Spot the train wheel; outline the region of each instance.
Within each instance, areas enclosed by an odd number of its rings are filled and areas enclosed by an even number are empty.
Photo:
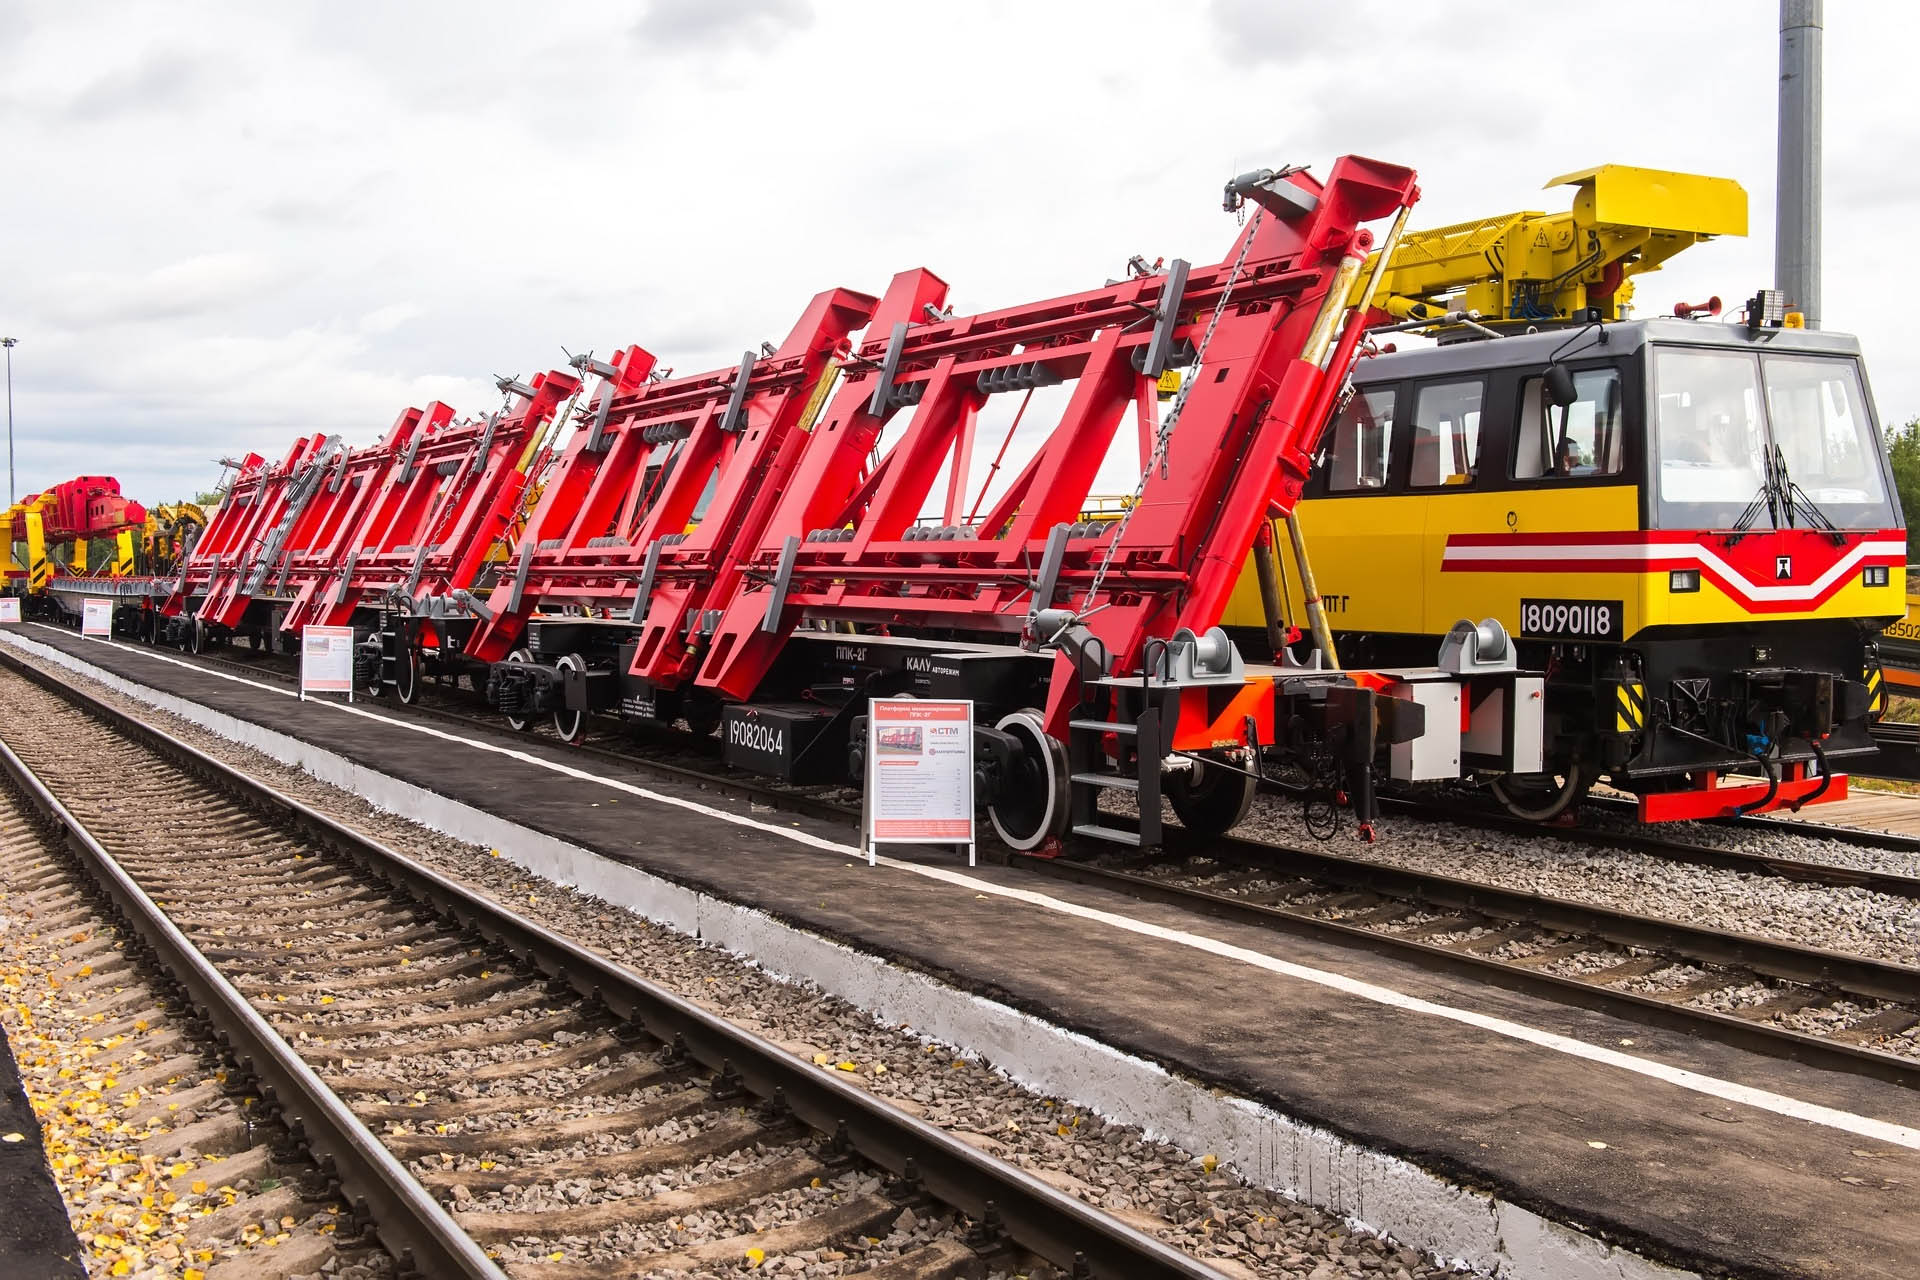
[[[1194,835],[1220,836],[1235,827],[1246,817],[1257,789],[1257,780],[1242,770],[1225,765],[1196,762],[1193,770],[1164,775],[1163,792],[1184,828]]]
[[[395,694],[403,705],[414,705],[419,699],[422,676],[422,666],[419,652],[409,646],[402,646],[395,659]]]
[[[516,732],[527,732],[531,725],[531,717],[517,717],[508,713],[505,717],[507,725]],[[510,652],[505,661],[510,664],[528,664],[532,661],[530,652],[523,648]]]
[[[186,648],[189,653],[196,655],[200,655],[207,646],[207,630],[206,625],[200,618],[194,618],[187,630],[186,641]]]
[[[581,710],[569,710],[561,706],[552,712],[554,730],[561,740],[570,744],[575,742],[582,736],[585,724],[585,712]],[[577,654],[570,653],[562,656],[556,663],[556,668],[562,671],[570,670],[585,671],[585,661]]]
[[[1016,850],[1030,850],[1065,834],[1069,816],[1068,766],[1064,745],[1045,732],[1043,712],[1024,708],[1003,717],[995,727],[1017,739],[1023,747],[1022,757],[1012,776],[1002,779],[995,801],[987,807],[990,821],[999,838]]]
[[[1489,787],[1496,799],[1514,816],[1528,821],[1547,822],[1559,817],[1585,796],[1593,780],[1584,774],[1579,763],[1575,761],[1564,775],[1508,775],[1494,780]]]

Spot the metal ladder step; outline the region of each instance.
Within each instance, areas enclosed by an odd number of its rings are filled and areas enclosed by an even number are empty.
[[[1141,840],[1138,832],[1092,824],[1075,824],[1072,829],[1073,834],[1089,838],[1099,839],[1130,846],[1139,847]]]
[[[1091,772],[1071,774],[1069,778],[1072,782],[1119,790],[1139,791],[1139,779],[1116,774]]]
[[[1069,729],[1095,731],[1102,733],[1113,733],[1119,735],[1138,736],[1138,724],[1098,720],[1073,719],[1069,721]]]

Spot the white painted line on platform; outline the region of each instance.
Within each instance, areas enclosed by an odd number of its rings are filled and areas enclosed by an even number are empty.
[[[1033,891],[1001,885],[966,873],[882,857],[878,863],[982,894],[1000,897],[1232,960],[1389,1007],[1464,1024],[1494,1034],[1661,1081],[1683,1089],[1893,1145],[1920,1150],[1920,1128],[1896,1124],[1688,1070],[1502,1018],[1442,1004],[1327,970],[1302,965],[1202,934],[1170,928]],[[459,734],[347,704],[316,701],[315,705],[514,759],[567,776],[756,830],[848,859],[865,857],[856,847],[792,828],[785,828]],[[127,652],[295,700],[296,693],[141,648],[104,641]],[[0,642],[29,644],[68,665],[92,667],[91,663],[21,638],[0,635]]]

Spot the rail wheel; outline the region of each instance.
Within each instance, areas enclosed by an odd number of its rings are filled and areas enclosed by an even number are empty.
[[[1257,789],[1257,780],[1246,772],[1223,762],[1196,762],[1192,771],[1163,774],[1163,792],[1183,826],[1190,833],[1203,836],[1220,836],[1235,827],[1246,817]]]
[[[206,624],[196,616],[187,629],[185,640],[185,647],[188,652],[195,655],[201,654],[207,646],[208,637]]]
[[[419,651],[407,645],[401,644],[395,659],[395,692],[401,704],[414,705],[420,696],[422,676],[422,664]]]
[[[585,710],[570,710],[561,705],[552,712],[554,730],[561,740],[570,744],[575,742],[582,736],[585,725]],[[556,663],[557,669],[564,671],[571,670],[585,672],[586,666],[583,658],[575,652],[561,656]]]
[[[1069,816],[1068,766],[1064,745],[1046,733],[1043,712],[1029,708],[1007,714],[995,727],[1018,740],[1024,749],[1012,775],[1002,779],[996,799],[987,809],[993,829],[1006,844],[1018,850],[1031,850],[1065,833]]]
[[[1594,780],[1583,771],[1580,762],[1574,761],[1565,774],[1509,775],[1494,780],[1490,785],[1493,795],[1514,816],[1528,821],[1549,822],[1559,817],[1586,795]]]
[[[528,716],[516,716],[507,713],[504,719],[510,728],[517,732],[527,732],[531,725],[532,718]],[[524,648],[511,651],[504,661],[510,664],[529,664],[532,660],[530,652]]]

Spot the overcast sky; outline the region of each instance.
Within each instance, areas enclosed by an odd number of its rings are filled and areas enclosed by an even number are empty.
[[[925,265],[949,280],[959,310],[978,310],[1099,284],[1135,253],[1216,262],[1235,232],[1218,190],[1239,169],[1360,152],[1418,167],[1424,192],[1416,227],[1520,208],[1563,209],[1567,193],[1539,189],[1552,176],[1610,161],[1731,176],[1751,194],[1751,238],[1698,247],[1640,285],[1641,315],[1718,292],[1732,302],[1771,280],[1777,9],[1771,0],[1505,4],[1082,3],[846,4],[809,0],[657,0],[644,4],[21,4],[0,0],[0,135],[9,163],[0,195],[0,332],[13,336],[19,491],[98,471],[150,502],[212,486],[222,454],[281,454],[296,435],[319,429],[370,442],[404,406],[442,398],[464,414],[497,406],[490,376],[558,366],[563,352],[640,343],[683,372],[737,363],[741,349],[783,335],[812,293],[839,284],[877,293],[895,270]],[[1862,337],[1884,420],[1920,415],[1920,361],[1898,312],[1916,292],[1901,276],[1920,199],[1912,5],[1838,0],[1826,6],[1826,322]]]

